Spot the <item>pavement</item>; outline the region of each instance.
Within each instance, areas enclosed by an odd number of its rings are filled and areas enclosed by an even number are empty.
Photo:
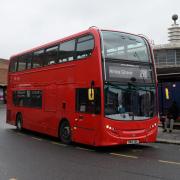
[[[159,143],[163,143],[176,144],[180,145],[180,129],[173,129],[173,130],[170,134],[167,130],[167,132],[163,132],[163,128],[161,127],[158,128],[158,133],[157,142]]]

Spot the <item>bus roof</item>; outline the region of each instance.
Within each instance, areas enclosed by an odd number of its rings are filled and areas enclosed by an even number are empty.
[[[63,42],[74,38],[78,36],[80,36],[84,34],[90,33],[91,31],[91,34],[94,30],[94,32],[99,30],[103,31],[107,31],[120,32],[132,35],[138,36],[147,40],[148,42],[147,38],[142,35],[137,35],[132,33],[128,33],[123,31],[112,30],[108,29],[100,29],[95,26],[93,26],[88,29],[72,35],[56,40],[45,44],[41,45],[25,51],[15,54],[10,57],[10,59],[14,57],[26,54],[31,53],[35,51],[47,48],[55,45],[61,43],[59,42]]]
[[[42,45],[36,47],[22,52],[12,55],[10,58],[11,59],[14,57],[26,54],[31,53],[35,51],[50,47],[54,45],[59,44],[61,42],[72,39],[78,36],[82,36],[81,35],[89,33],[94,31],[95,30],[97,31],[97,28],[93,27],[91,27],[87,30],[85,30],[75,34],[68,36],[67,37],[56,40]],[[94,30],[92,30],[93,28]]]

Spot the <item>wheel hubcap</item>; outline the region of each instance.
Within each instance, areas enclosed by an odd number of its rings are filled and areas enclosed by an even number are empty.
[[[70,128],[67,126],[65,126],[63,130],[63,134],[62,132],[64,138],[67,139],[69,138],[70,134]]]

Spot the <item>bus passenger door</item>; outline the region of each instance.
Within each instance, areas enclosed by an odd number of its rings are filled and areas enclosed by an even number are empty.
[[[93,145],[95,141],[95,136],[97,131],[98,125],[100,121],[100,88],[96,88],[94,92],[94,99],[89,99],[88,94],[88,88],[79,88],[77,89],[76,90],[76,96],[75,100],[76,106],[76,112],[75,123],[73,131],[73,140],[77,142],[88,144],[92,144]]]

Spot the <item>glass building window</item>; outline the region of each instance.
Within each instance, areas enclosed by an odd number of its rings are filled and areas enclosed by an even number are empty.
[[[180,65],[180,49],[177,49],[176,52],[176,64],[179,65]]]
[[[167,65],[175,65],[175,50],[168,50],[166,51],[167,53]]]
[[[154,54],[155,60],[157,66],[174,66],[180,64],[180,50],[170,49],[163,49],[161,50],[154,50]]]
[[[166,52],[164,49],[163,51],[159,51],[158,54],[157,58],[158,58],[159,65],[161,65],[166,64],[167,60],[166,59]]]

